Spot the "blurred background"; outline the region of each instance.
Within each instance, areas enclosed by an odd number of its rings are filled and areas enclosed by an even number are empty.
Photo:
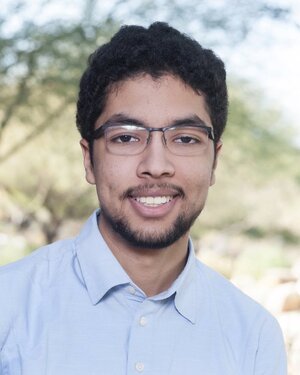
[[[296,0],[239,0],[68,0],[2,0],[0,16],[0,266],[20,259],[41,245],[76,234],[83,222],[97,206],[95,191],[85,182],[75,122],[75,110],[78,82],[90,53],[109,38],[123,24],[140,24],[146,26],[156,20],[165,21],[196,39],[205,47],[214,49],[227,65],[230,100],[230,110],[228,126],[223,138],[224,145],[217,172],[217,183],[211,190],[206,209],[193,227],[192,233],[199,258],[229,278],[248,294],[260,302],[277,317],[283,329],[289,356],[289,375],[300,374],[300,167],[300,126],[299,122],[300,74],[300,2]]]

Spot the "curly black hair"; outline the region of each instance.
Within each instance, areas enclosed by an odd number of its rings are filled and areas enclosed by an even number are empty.
[[[204,94],[208,111],[211,119],[214,130],[216,143],[220,138],[226,125],[228,108],[228,99],[226,81],[226,73],[224,64],[211,50],[203,48],[199,43],[165,23],[155,22],[147,28],[139,26],[122,26],[109,42],[99,47],[88,59],[88,65],[81,79],[77,106],[76,125],[82,137],[89,140],[97,120],[104,109],[107,96],[114,84],[143,73],[151,75],[155,79],[167,74],[171,74],[179,78],[196,91]]]

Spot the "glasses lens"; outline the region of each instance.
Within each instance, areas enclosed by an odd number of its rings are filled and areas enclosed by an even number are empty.
[[[145,128],[132,125],[114,125],[105,129],[105,135],[106,143],[108,151],[114,154],[121,155],[134,155],[139,153],[143,151],[147,144],[148,132]]]
[[[185,156],[192,155],[199,155],[203,153],[207,150],[209,143],[209,137],[208,130],[205,128],[194,126],[195,127],[183,126],[173,127],[165,131],[165,137],[168,149],[173,153],[177,155],[181,155]]]

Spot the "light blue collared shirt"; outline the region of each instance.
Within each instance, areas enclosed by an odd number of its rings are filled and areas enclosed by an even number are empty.
[[[89,219],[76,239],[61,241],[42,248],[20,261],[0,268],[0,375],[185,375],[286,375],[286,360],[281,331],[275,319],[258,304],[246,296],[224,278],[198,261],[195,257],[191,242],[189,246],[189,256],[186,266],[169,290],[149,298],[133,283],[108,248],[99,231],[96,211]]]

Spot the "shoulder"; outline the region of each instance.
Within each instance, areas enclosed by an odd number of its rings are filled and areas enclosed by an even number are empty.
[[[197,261],[197,286],[201,294],[201,288],[206,287],[205,293],[206,300],[209,300],[209,306],[211,317],[214,317],[214,324],[218,326],[224,340],[234,352],[239,352],[238,357],[240,362],[240,368],[247,369],[255,366],[255,373],[274,374],[286,374],[286,355],[283,337],[281,329],[276,319],[262,306],[244,293],[227,279],[212,269]]]
[[[205,284],[206,288],[206,296],[210,301],[212,308],[216,313],[217,318],[224,330],[224,335],[234,336],[235,340],[239,341],[255,337],[259,341],[262,336],[270,335],[278,340],[282,339],[281,330],[277,321],[263,306],[244,293],[226,278],[197,260],[197,271],[198,285]]]
[[[248,296],[226,278],[214,270],[197,260],[197,275],[198,283],[204,282],[208,289],[207,291],[212,299],[216,307],[222,307],[223,315],[239,314],[240,318],[253,316],[257,317],[257,314],[261,314],[265,316],[270,314],[260,304]]]
[[[13,280],[25,279],[33,276],[32,272],[39,269],[53,265],[56,263],[61,261],[64,257],[73,254],[74,245],[73,247],[74,240],[72,239],[56,241],[52,244],[44,246],[34,251],[29,255],[22,259],[4,266],[0,266],[0,279],[3,283],[7,282],[15,284],[19,284],[18,282]],[[0,290],[3,290],[1,282],[0,286]]]
[[[36,250],[29,255],[20,260],[1,267],[0,268],[0,303],[2,298],[8,298],[8,290],[12,293],[18,293],[18,290],[22,292],[35,281],[39,280],[39,283],[49,280],[55,271],[58,271],[58,265],[64,263],[64,260],[68,259],[73,256],[75,252],[74,241],[73,239],[61,240],[49,245],[47,245]]]
[[[1,308],[0,323],[0,350],[12,323],[17,315],[28,303],[28,301],[35,297],[53,281],[62,270],[64,263],[69,263],[75,252],[74,249],[73,240],[63,240],[43,247],[35,251],[21,260],[12,263],[5,266],[0,267],[0,304]]]

